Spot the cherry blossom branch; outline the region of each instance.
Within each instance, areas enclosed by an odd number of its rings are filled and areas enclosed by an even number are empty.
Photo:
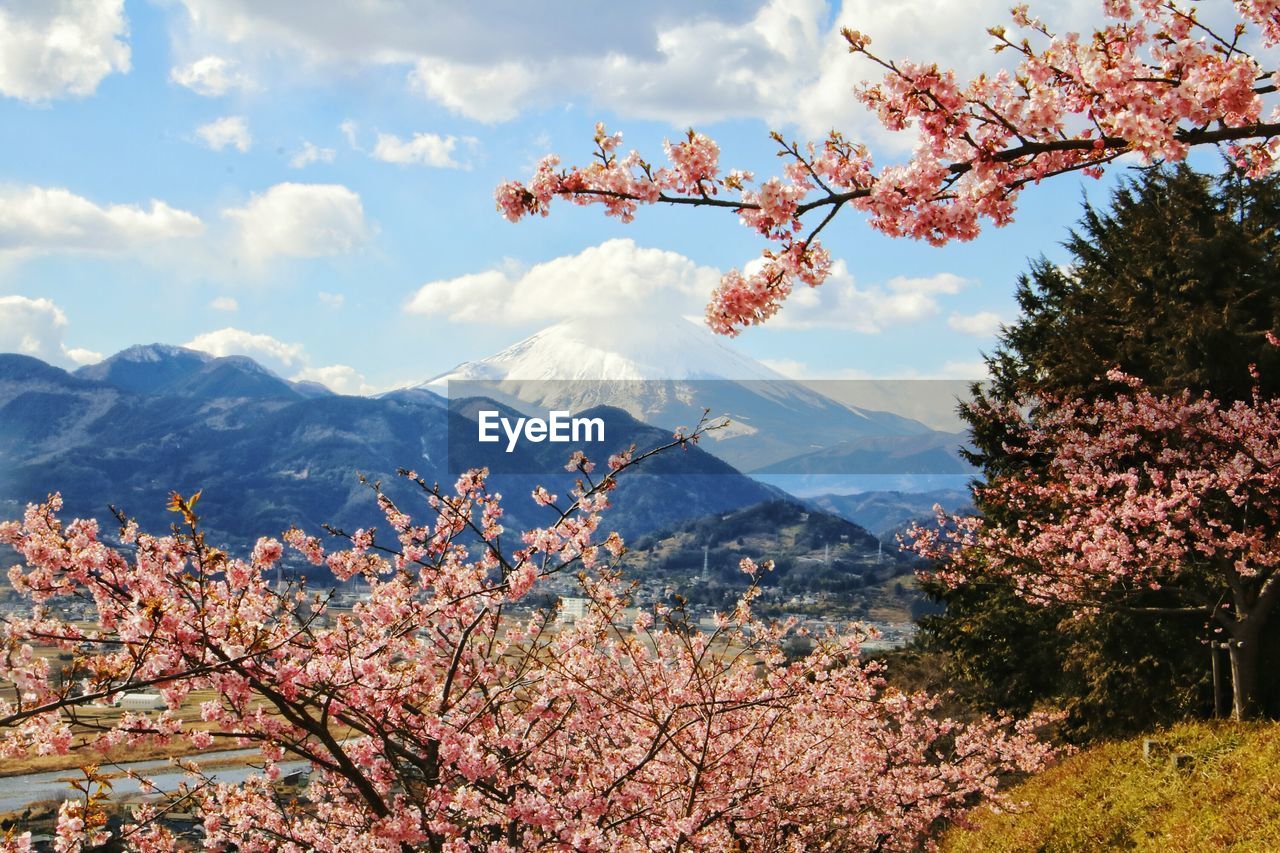
[[[857,96],[892,132],[914,128],[920,139],[914,157],[905,164],[876,168],[868,151],[834,131],[821,145],[802,146],[772,134],[787,162],[782,175],[758,182],[749,171],[721,171],[718,144],[691,129],[683,141],[664,145],[669,166],[655,168],[634,151],[620,157],[621,136],[596,126],[594,163],[560,170],[556,155],[545,157],[528,183],[508,181],[495,190],[498,210],[511,221],[548,213],[552,200],[604,205],[605,213],[629,223],[642,203],[730,210],[771,245],[754,271],[725,273],[706,310],[712,330],[731,335],[774,316],[797,282],[816,287],[829,275],[830,259],[815,237],[845,204],[864,212],[873,227],[891,236],[908,236],[937,245],[976,237],[985,221],[997,227],[1011,222],[1020,190],[1049,178],[1078,171],[1094,178],[1121,155],[1132,154],[1147,162],[1183,160],[1194,147],[1225,146],[1229,158],[1248,176],[1267,175],[1280,161],[1280,109],[1264,99],[1277,91],[1277,62],[1271,52],[1280,40],[1280,7],[1275,0],[1236,0],[1239,22],[1229,39],[1219,35],[1178,4],[1105,0],[1108,23],[1087,38],[1071,33],[1057,37],[1022,6],[1013,10],[1013,24],[1029,31],[1042,45],[1012,38],[1004,27],[991,28],[996,51],[1011,50],[1018,60],[1017,67],[962,83],[938,66],[885,60],[869,50],[870,38],[853,30],[842,31],[851,53],[864,57],[885,71],[882,81],[860,88]],[[1245,32],[1254,32],[1263,49],[1254,56],[1240,48]],[[825,215],[817,227],[806,229],[803,218],[819,210]]]

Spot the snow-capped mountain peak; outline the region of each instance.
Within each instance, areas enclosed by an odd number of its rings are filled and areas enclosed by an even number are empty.
[[[422,384],[439,390],[448,380],[584,380],[609,381],[718,379],[776,381],[784,378],[764,365],[737,352],[714,337],[710,331],[680,317],[657,320],[648,316],[633,323],[579,319],[565,320],[512,345],[489,358],[464,363]]]
[[[141,363],[155,363],[172,359],[187,359],[205,363],[212,360],[213,356],[198,350],[194,350],[184,347],[160,343],[132,345],[103,361],[115,361]]]
[[[714,432],[706,449],[745,471],[857,436],[929,432],[922,424],[889,414],[869,411],[840,403],[801,383],[790,381],[766,366],[738,352],[698,324],[679,318],[635,317],[633,321],[571,319],[549,327],[489,357],[464,364],[398,394],[428,390],[457,399],[486,397],[531,414],[548,410],[584,411],[602,405],[620,408],[639,420],[660,427],[692,426],[709,410],[713,422],[727,417],[728,425]]]

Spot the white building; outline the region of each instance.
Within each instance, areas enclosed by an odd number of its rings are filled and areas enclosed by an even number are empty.
[[[123,694],[116,703],[121,709],[138,711],[145,710],[153,710],[165,707],[164,699],[158,694],[137,692]]]
[[[560,621],[571,624],[584,617],[587,611],[588,599],[584,597],[561,597],[559,617]]]

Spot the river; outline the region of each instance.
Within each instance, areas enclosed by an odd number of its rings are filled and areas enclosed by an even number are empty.
[[[32,803],[44,800],[61,800],[72,791],[68,781],[80,775],[74,768],[14,776],[0,777],[0,813],[17,811]],[[115,766],[104,765],[100,771],[115,775],[126,769],[145,777],[161,792],[174,791],[187,777],[186,772],[175,767],[165,758],[144,761],[128,762]],[[208,752],[190,757],[206,767],[215,763],[239,759],[249,759],[258,756],[257,748]],[[206,774],[222,782],[239,783],[258,770],[245,764],[207,769]],[[120,797],[141,792],[141,786],[138,780],[119,775],[111,780],[113,796]],[[280,763],[281,775],[287,775],[308,765],[307,761],[297,760]]]

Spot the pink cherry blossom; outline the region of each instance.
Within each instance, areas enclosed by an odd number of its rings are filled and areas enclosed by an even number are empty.
[[[1034,602],[1066,602],[1082,612],[1123,602],[1134,590],[1181,589],[1187,612],[1200,613],[1230,635],[1237,717],[1249,716],[1256,706],[1259,633],[1280,599],[1280,400],[1260,398],[1225,404],[1206,396],[1153,394],[1136,379],[1113,370],[1108,377],[1128,390],[1112,398],[1093,402],[1039,398],[1027,411],[1012,405],[999,412],[1012,438],[1007,447],[1026,464],[977,488],[982,502],[1017,523],[939,516],[937,525],[913,530],[913,549],[941,563],[936,576],[953,585],[965,584],[976,572],[1011,578],[1019,594]]]
[[[190,501],[178,504],[189,526],[177,535],[139,534],[126,552],[103,545],[93,524],[61,521],[57,495],[29,509],[20,523],[0,525],[0,539],[20,554],[15,586],[32,600],[80,596],[97,610],[91,630],[36,610],[0,625],[0,677],[18,688],[0,699],[0,751],[9,756],[70,749],[72,735],[62,712],[136,690],[160,689],[169,709],[124,714],[105,731],[84,733],[93,748],[256,746],[262,771],[234,784],[213,779],[196,756],[180,760],[189,778],[183,806],[199,810],[210,849],[328,851],[614,849],[918,849],[938,824],[996,791],[1002,777],[1041,768],[1052,753],[1032,732],[1043,719],[954,721],[939,715],[934,699],[887,688],[881,666],[859,659],[860,628],[823,638],[807,658],[788,661],[781,648],[792,624],[757,619],[750,607],[760,588],[752,562],[748,593],[706,634],[666,607],[628,617],[631,587],[619,572],[622,538],[601,532],[601,515],[618,478],[656,452],[697,439],[704,424],[660,449],[622,454],[598,484],[581,456],[569,464],[583,478],[558,520],[515,537],[524,547],[508,553],[493,533],[503,513],[482,469],[466,472],[450,493],[410,475],[423,494],[428,519],[419,522],[384,494],[377,501],[397,537],[374,548],[371,532],[332,533],[347,545],[326,552],[316,538],[294,529],[282,538],[307,561],[327,563],[339,579],[360,574],[365,593],[350,609],[334,610],[323,585],[277,587],[262,569],[280,556],[274,540],[260,539],[249,562],[207,544]],[[58,849],[75,850],[104,841],[100,804],[92,793],[64,803],[58,818]],[[157,793],[119,832],[126,848],[172,850],[175,840],[153,819],[182,795]],[[546,579],[559,575],[587,601],[586,612],[571,626],[556,621],[556,610],[520,606]],[[304,761],[311,772],[304,799],[277,791],[285,761]],[[73,678],[61,678],[35,644],[76,648]],[[184,727],[175,710],[194,691],[205,691],[199,728]],[[27,849],[29,837],[0,841],[3,851]]]
[[[795,277],[815,286],[830,273],[825,255],[805,260],[819,249],[815,239],[842,208],[860,209],[873,227],[888,235],[911,237],[937,245],[976,238],[985,222],[998,227],[1011,222],[1023,188],[1071,171],[1097,177],[1116,159],[1130,153],[1144,162],[1183,160],[1194,146],[1222,145],[1248,176],[1268,175],[1280,162],[1280,107],[1275,103],[1280,77],[1274,49],[1280,41],[1280,4],[1275,0],[1234,0],[1238,31],[1216,31],[1198,18],[1196,5],[1174,0],[1102,0],[1107,23],[1091,34],[1053,33],[1023,5],[1012,9],[1014,32],[1000,25],[989,29],[996,50],[1013,58],[1010,67],[966,81],[936,64],[887,60],[871,52],[872,37],[852,30],[842,32],[850,51],[871,61],[885,73],[881,80],[860,86],[855,96],[891,131],[916,133],[919,142],[910,161],[875,168],[867,149],[834,132],[820,144],[800,145],[773,134],[785,163],[781,175],[757,181],[749,170],[721,170],[719,145],[692,129],[683,141],[664,145],[669,166],[654,168],[635,151],[619,157],[622,137],[597,125],[595,162],[561,169],[557,155],[543,159],[529,182],[506,181],[494,192],[498,210],[512,222],[531,214],[546,216],[556,197],[581,205],[603,205],[606,214],[630,222],[640,205],[660,203],[727,210],[774,246],[763,254],[774,261],[755,273],[730,269],[712,295],[706,317],[713,331],[729,335],[774,316],[791,291]]]

